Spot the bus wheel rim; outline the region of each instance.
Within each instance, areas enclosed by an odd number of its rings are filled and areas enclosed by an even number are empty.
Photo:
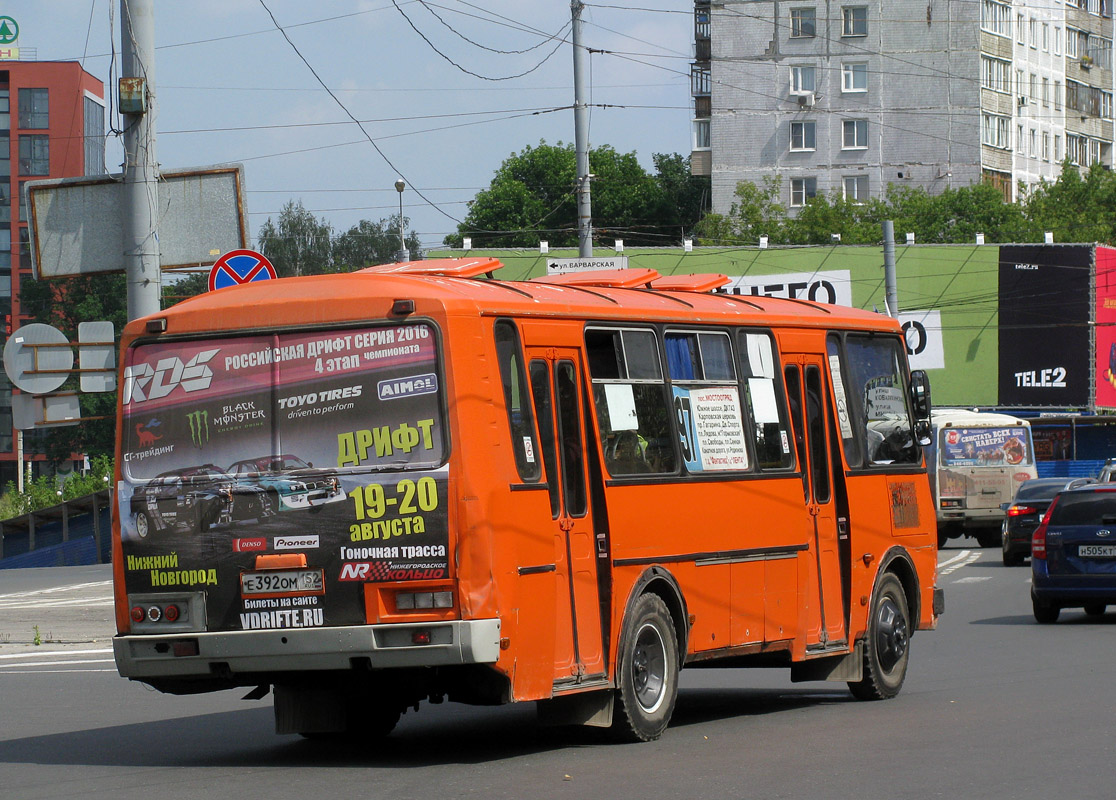
[[[876,643],[877,657],[881,667],[887,672],[901,661],[906,652],[908,644],[908,633],[905,619],[898,606],[891,597],[887,597],[882,600],[877,617]]]
[[[659,631],[654,625],[647,623],[640,628],[633,651],[631,661],[634,693],[641,708],[647,713],[654,713],[661,705],[666,695],[666,649]]]

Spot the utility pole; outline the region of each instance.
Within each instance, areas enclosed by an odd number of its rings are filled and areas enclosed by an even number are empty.
[[[885,303],[888,315],[894,318],[898,318],[899,314],[897,290],[894,232],[893,220],[884,220],[882,224],[884,247],[885,293]]]
[[[579,258],[592,258],[592,214],[591,210],[588,138],[588,108],[584,98],[586,94],[585,82],[587,51],[581,44],[583,3],[579,0],[571,0],[574,83],[575,150],[576,154]]]
[[[127,315],[129,320],[159,312],[161,308],[161,279],[157,229],[158,201],[158,167],[155,142],[155,121],[156,101],[154,55],[154,0],[120,0],[122,63],[119,98],[121,112],[124,116],[124,200],[122,208],[125,251],[123,255],[127,284]]]

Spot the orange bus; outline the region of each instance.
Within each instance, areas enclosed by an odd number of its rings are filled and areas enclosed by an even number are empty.
[[[505,282],[493,276],[500,262],[476,257],[393,264],[346,274],[267,281],[211,292],[130,324],[123,334],[113,553],[117,626],[114,649],[119,674],[173,694],[251,687],[253,699],[273,693],[277,732],[387,734],[405,710],[446,699],[479,705],[536,700],[544,723],[611,726],[628,739],[657,739],[671,720],[682,667],[783,665],[793,680],[844,680],[858,699],[891,698],[905,681],[912,632],[934,628],[944,605],[936,580],[936,519],[921,445],[929,442],[929,387],[923,373],[909,371],[900,326],[879,314],[810,302],[719,293],[729,279],[718,275],[664,276],[641,268]]]

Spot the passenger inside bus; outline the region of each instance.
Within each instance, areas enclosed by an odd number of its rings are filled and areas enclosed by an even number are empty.
[[[641,442],[636,432],[631,430],[624,430],[617,433],[611,447],[611,458],[606,459],[607,466],[611,475],[626,475],[650,473],[652,469],[645,456]]]

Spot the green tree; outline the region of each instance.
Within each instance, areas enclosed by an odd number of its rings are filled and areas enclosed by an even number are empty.
[[[698,224],[695,232],[703,241],[721,244],[755,245],[761,236],[767,236],[771,244],[784,244],[786,237],[787,214],[785,206],[779,202],[782,183],[778,175],[765,177],[762,186],[746,181],[738,183],[735,193],[735,199],[728,214],[707,213]]]
[[[275,268],[279,277],[319,274],[333,271],[332,243],[333,229],[325,219],[319,220],[299,202],[288,201],[281,210],[277,220],[274,224],[270,217],[259,229],[257,239],[260,252],[265,255]]]
[[[1035,232],[1052,231],[1057,242],[1116,242],[1116,174],[1096,162],[1084,175],[1066,161],[1057,182],[1052,183],[1042,182],[1024,198],[1023,206]]]
[[[376,222],[361,220],[347,231],[336,238],[332,247],[332,261],[336,271],[350,271],[374,265],[394,262],[400,249],[399,228],[399,215]],[[413,229],[405,239],[411,258],[415,260],[421,253],[421,243]],[[405,232],[409,221],[403,217],[403,228]]]
[[[914,232],[919,243],[957,243],[974,242],[976,233],[984,233],[988,242],[1015,242],[1035,240],[1041,230],[1026,214],[1023,205],[1005,202],[1000,191],[991,185],[979,184],[945,191],[934,195],[919,187],[889,185],[884,198],[873,198],[864,203],[851,203],[835,192],[830,197],[820,196],[812,198],[791,218],[779,200],[781,183],[778,177],[768,177],[759,185],[745,181],[738,185],[734,204],[727,215],[707,214],[696,229],[704,243],[755,245],[761,236],[767,236],[771,244],[801,245],[830,243],[833,234],[840,234],[842,244],[869,244],[881,241],[883,220],[893,220],[897,231]]]
[[[30,314],[34,321],[51,325],[62,331],[71,342],[77,342],[78,323],[92,321],[111,321],[117,341],[127,318],[126,285],[125,276],[116,274],[96,274],[56,280],[36,280],[24,279],[21,283],[21,301],[24,312]],[[82,394],[80,400],[82,417],[92,418],[79,424],[25,434],[27,451],[43,451],[52,462],[68,461],[74,454],[110,455],[114,452],[116,392]],[[62,391],[78,389],[78,379],[72,378],[63,386]]]
[[[458,232],[445,238],[445,245],[461,247],[463,236],[472,237],[474,247],[533,247],[542,239],[559,248],[577,245],[577,179],[576,156],[572,145],[540,142],[508,157],[499,167],[488,188],[477,193]],[[654,155],[657,173],[653,176],[641,167],[634,153],[623,154],[606,145],[590,150],[591,198],[595,236],[606,246],[618,237],[630,245],[653,245],[676,241],[696,224],[708,194],[708,180],[689,176],[689,161],[677,155]]]

